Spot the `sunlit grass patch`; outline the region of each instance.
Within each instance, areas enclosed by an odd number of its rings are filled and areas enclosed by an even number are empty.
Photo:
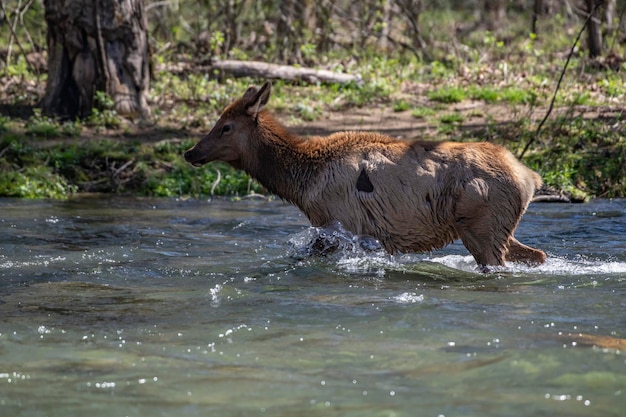
[[[604,78],[603,78],[598,81],[598,85],[601,90],[606,96],[614,98],[623,97],[626,93],[626,80],[622,77],[616,76],[612,74]]]
[[[437,113],[435,109],[428,107],[422,106],[424,107],[417,107],[412,110],[411,113],[412,116],[419,119],[424,119],[434,115]]]
[[[495,87],[489,86],[471,86],[468,90],[468,97],[474,100],[479,100],[483,101],[487,103],[493,103],[497,102],[500,98],[499,91]]]
[[[440,116],[439,121],[444,124],[460,124],[464,122],[465,121],[465,117],[461,114],[457,113],[450,113]]]
[[[397,100],[392,103],[392,110],[395,112],[402,112],[410,109],[411,105],[411,103],[405,100]]]
[[[427,93],[428,99],[432,101],[450,104],[451,103],[458,103],[464,100],[467,96],[466,92],[462,88],[458,87],[449,87],[445,86],[431,91]]]
[[[37,137],[43,137],[47,138],[51,137],[55,137],[60,135],[60,126],[58,122],[51,118],[42,115],[40,109],[35,109],[34,113],[25,124],[26,131],[29,135]]]
[[[538,96],[536,92],[531,89],[527,89],[515,87],[507,87],[499,91],[499,96],[501,101],[506,102],[510,104],[529,104],[533,105],[537,103]]]

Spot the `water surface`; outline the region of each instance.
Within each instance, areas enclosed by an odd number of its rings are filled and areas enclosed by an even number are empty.
[[[0,416],[14,416],[432,416],[623,416],[626,404],[626,200],[598,200],[584,205],[532,204],[517,231],[518,240],[548,252],[548,262],[537,269],[513,264],[492,274],[478,274],[474,262],[460,243],[434,253],[391,257],[382,253],[366,253],[350,245],[350,236],[339,236],[347,243],[342,251],[326,257],[304,257],[309,239],[319,234],[296,209],[279,201],[182,201],[163,199],[85,197],[59,202],[0,199]]]

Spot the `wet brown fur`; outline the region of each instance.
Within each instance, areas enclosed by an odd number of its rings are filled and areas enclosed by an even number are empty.
[[[513,237],[513,233],[541,181],[540,176],[522,164],[505,148],[489,143],[473,143],[402,141],[375,132],[339,132],[326,137],[302,138],[290,132],[263,108],[269,98],[270,84],[266,83],[261,89],[251,88],[240,98],[227,107],[213,129],[185,154],[186,160],[196,166],[219,159],[245,171],[273,193],[299,207],[306,215],[314,226],[324,226],[339,221],[347,231],[377,238],[388,252],[422,252],[440,248],[459,238],[481,266],[503,265],[505,260],[539,264],[546,259],[545,253],[522,244]]]

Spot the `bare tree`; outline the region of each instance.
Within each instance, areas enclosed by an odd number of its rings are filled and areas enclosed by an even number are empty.
[[[313,31],[317,40],[317,49],[321,52],[326,52],[330,50],[332,43],[333,29],[332,24],[333,10],[335,6],[335,0],[326,0],[322,1],[317,1],[313,3],[313,15],[311,20],[315,20]]]
[[[406,23],[406,29],[405,31],[406,35],[410,40],[410,45],[403,45],[414,52],[414,54],[419,55],[419,51],[423,51],[426,47],[426,43],[423,38],[419,21],[421,15],[424,9],[423,2],[422,0],[395,0],[400,10],[400,14]]]
[[[602,54],[602,44],[601,21],[599,11],[599,7],[603,0],[585,0],[586,9],[587,13],[591,16],[588,20],[587,28],[589,55],[590,58],[596,58]]]
[[[498,29],[503,22],[506,16],[506,5],[505,0],[484,0],[484,13],[482,17],[486,26],[488,30],[492,31]]]
[[[302,62],[302,55],[299,47],[301,46],[303,37],[303,30],[305,19],[306,3],[296,0],[284,0],[279,2],[279,10],[275,34],[276,36],[275,41],[278,57],[281,61],[287,61],[293,63],[298,63]]]
[[[607,37],[613,34],[616,28],[615,22],[616,12],[616,0],[606,0],[605,3],[605,8],[604,13],[606,25],[606,33]]]
[[[538,35],[538,28],[537,26],[539,18],[543,16],[549,16],[553,14],[555,9],[554,0],[534,0],[533,5],[532,19],[531,28],[531,32]]]
[[[130,117],[148,117],[150,113],[147,100],[150,78],[147,24],[142,0],[44,0],[47,32],[49,74],[42,106],[45,113],[71,118],[89,115],[92,108],[95,90],[106,92],[114,101],[117,113]]]

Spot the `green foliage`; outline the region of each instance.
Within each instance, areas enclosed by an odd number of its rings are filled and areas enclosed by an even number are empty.
[[[320,109],[311,105],[304,103],[297,103],[295,107],[295,111],[300,118],[305,121],[312,121],[317,119],[321,113]]]
[[[608,198],[626,196],[626,137],[623,124],[609,124],[599,121],[588,120],[580,117],[572,119],[558,118],[550,123],[546,130],[550,131],[552,136],[548,142],[536,145],[531,154],[527,156],[525,162],[540,173],[547,185],[566,191],[579,197],[589,195]]]
[[[35,109],[33,115],[29,119],[26,124],[26,132],[32,136],[49,138],[50,137],[55,137],[59,135],[60,129],[58,122],[48,117],[42,115],[40,109]]]
[[[445,86],[431,91],[427,93],[427,97],[432,101],[444,103],[457,103],[463,101],[466,97],[466,93],[462,88],[458,87],[451,87]]]
[[[5,68],[5,72],[7,76],[12,76],[28,78],[32,78],[33,74],[32,74],[27,62],[23,55],[18,55],[14,63],[9,63]]]
[[[439,119],[441,123],[446,124],[459,124],[463,122],[465,120],[464,116],[458,113],[448,113],[450,114],[445,114],[440,117]]]
[[[215,163],[196,169],[183,160],[182,153],[192,145],[192,141],[162,141],[155,144],[100,139],[87,142],[70,142],[41,146],[18,137],[3,140],[0,146],[4,154],[0,164],[0,196],[11,196],[29,198],[66,198],[76,192],[100,192],[131,193],[166,197],[216,195],[244,195],[254,192],[262,192],[262,187],[244,173],[225,164]]]
[[[198,168],[194,168],[188,165],[177,166],[170,172],[160,175],[150,175],[146,182],[145,193],[150,195],[162,197],[175,197],[183,195],[198,197],[212,195],[232,195],[239,196],[249,194],[253,192],[258,193],[263,191],[262,187],[257,183],[253,181],[242,172],[222,163],[214,163]]]
[[[408,44],[403,18],[394,12],[391,24],[384,23],[379,1],[370,10],[365,3],[349,9],[325,8],[326,2],[306,3],[320,13],[315,30],[295,19],[284,35],[279,35],[276,25],[283,12],[274,2],[204,2],[184,0],[177,7],[164,8],[158,19],[148,19],[156,76],[151,80],[150,103],[158,130],[165,127],[177,131],[176,136],[195,135],[210,128],[225,106],[242,94],[249,85],[261,85],[259,78],[236,78],[204,69],[209,58],[250,59],[315,67],[361,75],[363,83],[312,85],[275,80],[270,108],[291,124],[312,121],[331,111],[350,111],[356,106],[368,110],[387,106],[397,112],[408,111],[428,127],[423,134],[429,139],[461,139],[501,141],[512,148],[520,148],[534,132],[534,122],[550,100],[572,38],[582,21],[561,13],[541,20],[539,35],[528,34],[528,13],[508,13],[506,24],[493,31],[458,31],[460,22],[471,28],[476,16],[454,3],[426,2],[419,21],[424,35],[425,47],[416,52],[400,45]],[[145,139],[152,133],[126,122],[115,112],[113,100],[101,91],[96,95],[94,112],[85,120],[65,122],[43,116],[37,109],[27,120],[0,115],[0,195],[59,197],[82,191],[135,193],[159,196],[226,194],[237,195],[263,191],[244,174],[222,163],[193,169],[180,158],[192,140],[154,142]],[[558,106],[568,106],[565,120],[552,115],[541,136],[549,139],[537,142],[526,160],[541,172],[548,184],[569,190],[604,196],[624,196],[624,121],[618,118],[610,123],[577,119],[578,106],[615,107],[624,102],[626,91],[623,74],[589,64],[580,46],[573,58],[556,101]],[[22,106],[29,109],[40,101],[46,75],[38,76],[14,44],[12,57],[0,70],[0,104],[12,111]],[[44,3],[34,1],[23,17],[33,39],[21,41],[27,52],[45,49]],[[478,110],[452,112],[449,105],[468,99],[480,101]],[[481,132],[462,126],[469,118],[486,120]],[[8,25],[0,25],[0,47],[6,50],[9,37]],[[390,28],[390,37],[398,42],[388,42],[383,54],[380,49],[384,27]],[[615,43],[615,56],[624,56],[624,44]],[[100,137],[104,129],[121,140],[111,140]],[[125,129],[135,129],[138,140],[131,139]],[[54,145],[41,139],[59,138]],[[364,11],[354,21],[353,10]],[[355,24],[359,30],[347,32]],[[222,20],[227,7],[230,15]],[[281,45],[288,49],[280,54]]]
[[[402,112],[407,110],[410,109],[411,105],[412,104],[408,101],[404,100],[397,100],[392,103],[392,108],[394,112]]]
[[[42,198],[65,199],[75,191],[76,187],[68,184],[64,178],[56,174],[47,166],[29,166],[24,169],[19,171],[15,170],[4,172],[0,176],[0,196],[17,197],[35,199]]]
[[[95,104],[92,110],[92,114],[88,117],[87,122],[90,126],[101,128],[118,128],[121,124],[121,119],[115,110],[115,104],[112,98],[102,91],[96,91],[94,100]]]
[[[437,113],[436,112],[433,108],[429,107],[418,107],[413,109],[411,113],[413,117],[420,119],[423,119],[433,115]]]
[[[500,92],[500,98],[501,100],[510,104],[528,104],[533,105],[537,104],[538,96],[536,92],[530,89],[524,89],[516,87],[507,87]]]
[[[0,134],[1,134],[9,130],[9,125],[11,124],[11,120],[10,118],[6,116],[0,115]]]
[[[81,134],[83,126],[82,126],[81,122],[77,121],[67,121],[62,124],[60,128],[62,136],[77,137]]]
[[[479,100],[483,101],[487,103],[494,103],[498,101],[501,97],[498,91],[495,87],[489,86],[471,86],[468,90],[468,94],[471,99],[475,100]]]
[[[622,77],[615,74],[608,74],[608,76],[599,80],[598,82],[599,86],[602,90],[607,96],[616,98],[619,97],[624,97],[626,94],[626,83]]]
[[[444,63],[436,60],[430,63],[430,68],[427,68],[428,78],[435,79],[445,79],[453,77],[455,74],[454,69],[451,63],[452,62]]]

